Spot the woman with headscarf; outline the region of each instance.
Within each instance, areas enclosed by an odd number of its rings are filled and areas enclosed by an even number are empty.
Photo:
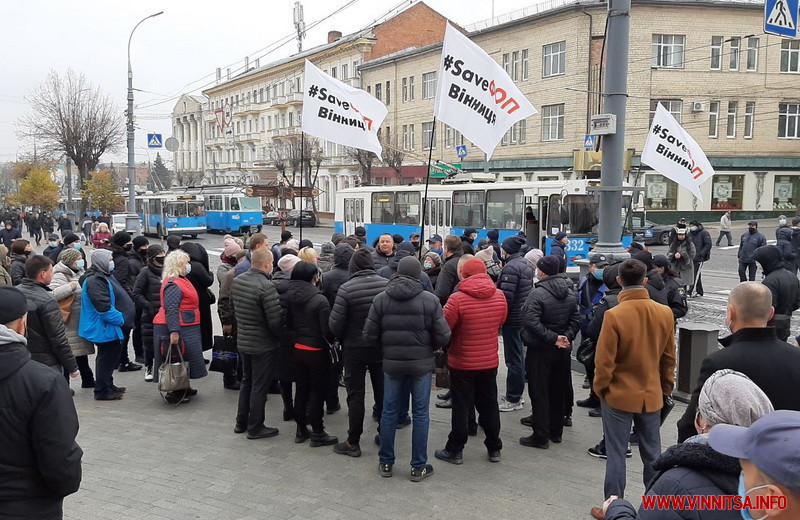
[[[224,277],[230,270],[234,269],[237,264],[236,253],[242,249],[241,245],[231,236],[226,236],[223,240],[224,249],[220,256],[221,263],[216,272],[216,278],[220,284]]]
[[[192,267],[185,277],[194,287],[199,298],[200,326],[203,351],[211,350],[213,343],[213,327],[211,306],[216,300],[214,295],[208,289],[213,285],[214,277],[209,271],[208,255],[204,247],[198,243],[188,242],[181,245],[182,250],[188,254]],[[238,391],[238,381],[235,385]]]
[[[184,348],[183,358],[189,365],[189,379],[197,379],[207,376],[207,371],[203,356],[203,346],[201,332],[201,312],[199,308],[199,295],[187,277],[193,270],[193,263],[187,253],[176,250],[165,257],[160,295],[161,307],[153,320],[154,348],[154,366],[160,367],[162,363],[162,347],[165,355],[167,347],[171,344]],[[196,395],[197,390],[189,388],[186,392],[167,392],[166,398],[169,403],[186,402],[190,396]],[[158,381],[158,371],[154,370],[154,381]]]
[[[436,282],[441,271],[442,264],[440,255],[430,250],[423,258],[423,270],[428,275],[432,287],[436,288]]]
[[[11,268],[10,273],[13,285],[19,285],[25,276],[25,264],[28,258],[32,253],[32,246],[28,240],[22,239],[17,239],[12,243],[11,250]]]
[[[746,427],[773,410],[773,406],[764,392],[744,374],[727,368],[716,372],[706,380],[700,392],[695,427],[698,434],[682,443],[668,448],[652,463],[657,472],[646,488],[646,496],[738,496],[741,468],[738,459],[717,453],[708,443],[708,432],[717,425],[724,424]],[[657,520],[690,519],[738,520],[742,518],[740,511],[735,509],[673,509],[669,507],[646,510],[642,505],[638,513],[628,500],[610,498],[604,505],[606,520],[639,519]]]
[[[13,281],[9,270],[11,266],[11,260],[8,255],[9,251],[4,244],[0,244],[0,285],[13,285]]]
[[[104,222],[101,222],[98,226],[98,230],[92,237],[92,243],[95,248],[102,249],[106,249],[110,248],[111,239],[113,235],[109,231],[108,225]]]
[[[334,264],[334,255],[336,247],[333,242],[326,241],[322,243],[319,256],[317,262],[318,267],[323,274],[331,270]]]
[[[144,347],[145,369],[144,380],[151,383],[154,378],[153,373],[154,363],[153,320],[161,307],[161,297],[160,293],[165,257],[164,247],[154,243],[147,248],[147,264],[139,273],[135,281],[132,295],[134,300],[141,311],[142,342]]]

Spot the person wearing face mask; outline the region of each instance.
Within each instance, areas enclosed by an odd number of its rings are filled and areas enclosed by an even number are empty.
[[[65,322],[66,334],[80,373],[82,388],[95,388],[94,374],[89,364],[88,357],[96,352],[93,344],[80,336],[78,332],[80,319],[82,292],[78,281],[85,268],[85,263],[79,251],[72,247],[61,252],[58,263],[53,267],[53,276],[49,286],[55,299],[60,302],[72,296],[72,300],[69,306],[69,314]]]
[[[11,266],[11,260],[8,255],[9,251],[3,244],[0,244],[0,285],[13,285],[13,281],[10,274],[9,270]]]
[[[11,270],[10,272],[13,284],[16,286],[20,284],[25,276],[25,264],[28,258],[32,253],[32,247],[29,241],[24,239],[16,239],[11,247]]]
[[[684,281],[689,285],[687,295],[691,298],[693,292],[698,296],[703,296],[704,293],[702,284],[701,275],[702,267],[704,263],[710,260],[712,245],[711,235],[698,220],[691,220],[689,229],[691,240],[695,247],[696,254],[693,260],[694,279]]]
[[[61,238],[56,234],[54,233],[49,236],[48,246],[43,250],[42,255],[50,257],[51,252],[59,248],[60,253]]]
[[[740,282],[748,281],[754,281],[756,276],[757,266],[754,257],[755,250],[767,244],[765,236],[758,231],[758,224],[755,220],[748,222],[748,231],[741,236],[740,245],[738,252]]]
[[[131,278],[131,296],[137,278],[142,269],[146,266],[148,261],[147,254],[149,243],[147,238],[141,235],[135,237],[132,242],[133,246],[132,250],[128,253],[129,267],[129,271]],[[144,344],[142,336],[141,314],[142,310],[137,303],[136,313],[136,317],[132,334],[133,348],[136,355],[136,363],[145,363],[144,354]]]
[[[147,265],[140,271],[135,283],[132,295],[135,303],[141,311],[141,332],[144,351],[145,370],[144,379],[148,382],[153,382],[153,365],[154,353],[153,330],[153,320],[161,307],[160,295],[161,281],[166,253],[161,245],[153,244],[147,248]]]
[[[435,288],[441,268],[441,258],[439,254],[433,251],[429,251],[423,258],[423,270],[429,277],[431,285]]]
[[[200,244],[192,242],[182,244],[182,250],[189,254],[191,268],[186,274],[186,279],[194,286],[199,299],[200,327],[203,351],[211,350],[213,343],[213,326],[211,310],[211,305],[215,303],[215,295],[208,289],[213,285],[214,277],[209,271],[208,258],[205,248]],[[239,385],[237,380],[232,389],[239,390]]]
[[[66,249],[75,249],[81,252],[81,256],[85,261],[85,256],[83,256],[81,248],[80,237],[73,233],[69,233],[64,236],[63,242],[59,244],[46,255],[50,258],[53,263],[57,263],[61,252]],[[51,235],[51,237],[55,235]]]
[[[728,369],[716,371],[702,387],[694,426],[697,434],[684,442],[668,448],[653,463],[656,474],[647,486],[646,496],[729,496],[738,494],[741,470],[738,459],[715,450],[709,443],[709,433],[723,425],[734,425],[738,427],[747,427],[773,410],[773,406],[764,392],[744,374]],[[735,520],[743,517],[736,509],[709,510],[678,510],[670,507],[654,509],[639,508],[638,514],[631,503],[612,495],[604,505],[605,520],[621,520],[628,519],[653,520],[694,519]]]
[[[766,326],[773,315],[772,296],[766,285],[755,282],[745,282],[737,285],[730,293],[727,306],[726,323],[732,334],[719,340],[724,348],[713,353],[703,360],[697,385],[685,413],[678,422],[678,441],[682,442],[695,434],[694,423],[701,388],[710,375],[718,370],[727,368],[741,372],[746,375],[765,392],[776,409],[800,410],[800,394],[797,390],[797,383],[800,379],[800,350],[778,339],[774,328]]]
[[[439,235],[432,235],[427,241],[429,244],[429,251],[437,253],[440,257],[444,254],[443,245],[443,238]]]
[[[10,248],[13,242],[17,239],[21,238],[21,235],[19,229],[13,227],[12,223],[8,220],[5,224],[3,229],[0,229],[0,239],[4,245],[8,248]]]
[[[778,227],[775,232],[776,236],[776,240],[779,239],[780,231],[783,229],[790,229],[790,225],[785,215],[780,215],[778,219]]]
[[[124,231],[120,231],[113,235],[109,249],[112,253],[112,258],[114,265],[113,276],[130,296],[132,292],[133,285],[135,280],[131,272],[129,254],[133,248],[131,235]],[[124,327],[124,337],[122,340],[122,351],[120,356],[119,367],[119,372],[134,371],[142,370],[142,364],[130,360],[128,352],[128,344],[135,321]],[[143,354],[142,350],[136,351],[137,345],[134,343],[134,350],[135,358],[141,358],[143,361]]]
[[[684,283],[672,269],[668,258],[663,255],[656,255],[653,259],[654,270],[662,276],[667,294],[667,304],[671,309],[676,320],[686,315],[688,311],[688,306],[686,292],[684,287]]]
[[[589,272],[579,282],[577,290],[581,316],[581,333],[582,337],[586,337],[588,326],[593,317],[593,310],[603,297],[606,291],[606,287],[603,281],[603,270],[608,264],[607,258],[601,254],[594,254],[589,259]]]
[[[675,238],[671,243],[669,248],[668,257],[672,270],[680,279],[683,286],[690,286],[693,282],[695,273],[694,268],[694,259],[697,256],[695,246],[690,236],[687,228],[676,228]]]

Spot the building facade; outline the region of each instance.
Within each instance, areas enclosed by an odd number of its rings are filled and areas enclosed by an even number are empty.
[[[184,186],[199,184],[204,180],[204,173],[206,169],[204,146],[205,131],[203,122],[204,116],[208,109],[208,101],[204,96],[194,95],[182,95],[172,110],[173,136],[178,140],[179,146],[174,155],[175,184]]]

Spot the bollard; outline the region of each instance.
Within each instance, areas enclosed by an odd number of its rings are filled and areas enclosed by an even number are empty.
[[[673,394],[674,399],[687,403],[690,401],[691,395],[697,383],[702,363],[707,356],[719,349],[718,342],[719,328],[713,324],[705,323],[681,323],[678,327],[678,369],[676,385]]]

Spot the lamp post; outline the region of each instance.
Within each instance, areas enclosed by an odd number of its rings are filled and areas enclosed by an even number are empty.
[[[135,135],[133,113],[133,93],[132,72],[130,54],[130,47],[132,36],[138,26],[146,20],[163,14],[163,10],[144,18],[136,24],[130,34],[127,48],[128,64],[128,87],[127,100],[128,104],[127,109],[127,149],[128,155],[127,159],[128,163],[129,197],[129,206],[128,211],[135,214],[135,198],[136,194],[135,187],[135,158],[134,147]]]

